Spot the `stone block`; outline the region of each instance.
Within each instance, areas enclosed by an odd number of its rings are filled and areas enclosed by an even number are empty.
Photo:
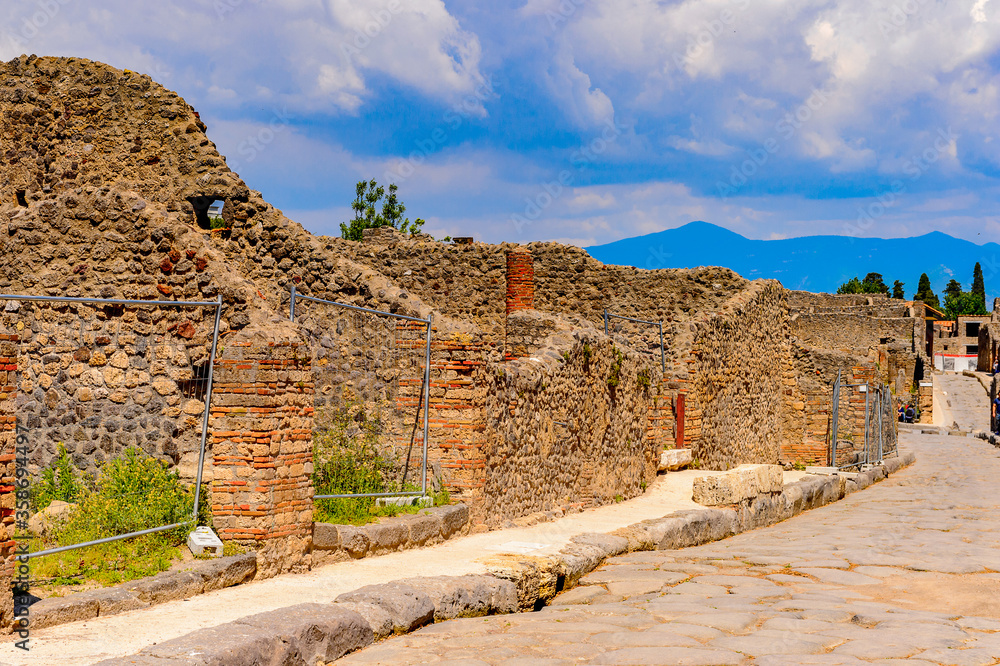
[[[691,449],[672,449],[663,451],[661,454],[658,467],[659,472],[678,470],[690,464],[693,459]]]
[[[326,604],[301,604],[274,611],[251,616],[232,622],[204,629],[143,649],[133,662],[131,657],[122,659],[119,663],[148,663],[141,659],[153,659],[224,666],[242,666],[246,664],[310,664],[335,660],[347,653],[364,647],[372,643],[374,638],[372,631],[363,617],[349,610]]]
[[[752,465],[743,465],[721,474],[695,477],[693,484],[693,498],[695,502],[709,506],[740,504],[761,494],[781,492],[783,485],[783,472],[781,466],[756,464]]]
[[[368,603],[382,607],[392,617],[394,633],[407,633],[434,620],[435,607],[428,595],[400,582],[365,586],[352,592],[341,594],[334,601],[339,602],[347,602]]]
[[[393,633],[394,627],[393,618],[385,609],[380,606],[368,603],[352,602],[335,602],[335,605],[357,613],[363,617],[372,629],[375,640],[380,640],[389,636]]]
[[[257,558],[255,553],[248,553],[199,562],[195,571],[204,577],[203,593],[240,584],[252,580],[256,573]]]
[[[498,579],[492,576],[467,575],[465,576],[447,576],[412,578],[399,581],[427,595],[435,607],[434,620],[439,621],[461,617],[476,617],[498,613],[511,613],[517,611],[517,587],[512,581]]]
[[[464,504],[455,504],[440,507],[436,507],[430,510],[439,515],[442,521],[442,529],[441,534],[442,538],[447,539],[463,530],[469,522],[469,508]]]
[[[32,630],[83,620],[89,620],[97,617],[99,613],[99,600],[86,593],[81,593],[63,597],[50,597],[36,602],[30,608],[30,621]]]
[[[611,557],[616,556],[628,551],[629,545],[628,539],[624,537],[607,534],[593,533],[585,533],[571,538],[570,541],[575,544],[582,544],[595,546],[600,548],[605,557]]]
[[[369,552],[370,542],[366,529],[362,527],[343,525],[336,525],[335,527],[338,535],[339,547],[353,558],[362,558]]]
[[[407,544],[409,537],[409,530],[404,521],[396,518],[390,518],[365,526],[364,530],[370,541],[369,554],[383,554],[400,550]]]
[[[428,513],[423,513],[415,515],[402,517],[408,529],[409,534],[407,543],[411,546],[420,546],[435,543],[441,540],[441,534],[443,527],[443,522],[439,514]]]
[[[174,600],[186,598],[201,593],[204,587],[205,579],[200,573],[192,571],[186,572],[165,572],[151,577],[128,583],[121,588],[134,594],[139,600],[151,604],[158,604]]]
[[[314,549],[329,550],[334,550],[340,548],[340,536],[337,525],[318,522],[314,524],[312,544]]]

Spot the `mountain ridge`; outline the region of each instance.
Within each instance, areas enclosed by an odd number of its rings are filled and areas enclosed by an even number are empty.
[[[584,248],[590,255],[604,263],[651,269],[715,265],[728,267],[749,279],[768,278],[779,280],[786,288],[834,293],[840,285],[854,277],[862,278],[869,272],[879,272],[891,288],[893,280],[902,280],[907,299],[914,293],[921,273],[927,272],[935,292],[940,296],[949,280],[957,279],[967,291],[971,285],[974,264],[979,261],[983,269],[987,292],[987,306],[991,307],[993,298],[1000,295],[1000,244],[990,242],[982,245],[956,238],[937,230],[918,236],[902,238],[864,238],[834,235],[818,235],[772,240],[749,239],[729,229],[703,221],[694,221],[676,228]]]

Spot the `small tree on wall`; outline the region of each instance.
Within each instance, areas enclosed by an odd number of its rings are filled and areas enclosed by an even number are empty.
[[[419,218],[413,221],[403,217],[406,207],[399,201],[396,193],[399,188],[394,184],[390,184],[387,198],[385,189],[377,184],[376,179],[369,181],[359,181],[356,186],[356,198],[351,206],[354,212],[354,217],[351,221],[340,225],[343,238],[356,241],[362,240],[364,229],[386,227],[392,227],[404,233],[417,234],[425,221]],[[377,208],[381,202],[381,212]]]
[[[892,298],[901,300],[905,299],[904,287],[904,283],[898,280],[895,280],[893,286],[892,294]]]

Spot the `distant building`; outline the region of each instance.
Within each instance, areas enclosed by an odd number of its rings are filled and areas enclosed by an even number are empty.
[[[962,315],[955,322],[945,321],[934,322],[935,343],[934,348],[934,363],[937,370],[960,372],[967,370],[976,370],[979,363],[979,331],[991,321],[990,315]]]

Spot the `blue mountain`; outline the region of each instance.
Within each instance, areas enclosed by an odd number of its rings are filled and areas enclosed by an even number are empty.
[[[770,278],[779,280],[786,288],[816,292],[835,292],[840,285],[854,277],[861,279],[869,272],[881,273],[885,283],[891,287],[894,280],[901,280],[905,286],[906,298],[913,298],[921,273],[927,272],[935,292],[943,299],[942,291],[950,279],[957,279],[967,291],[971,287],[974,265],[978,261],[983,269],[987,295],[987,308],[992,307],[993,297],[1000,295],[1000,243],[980,245],[939,232],[908,238],[887,239],[838,236],[810,236],[778,240],[752,240],[713,224],[697,221],[678,228],[585,248],[590,255],[604,263],[650,269],[707,266],[725,266],[749,279]]]

